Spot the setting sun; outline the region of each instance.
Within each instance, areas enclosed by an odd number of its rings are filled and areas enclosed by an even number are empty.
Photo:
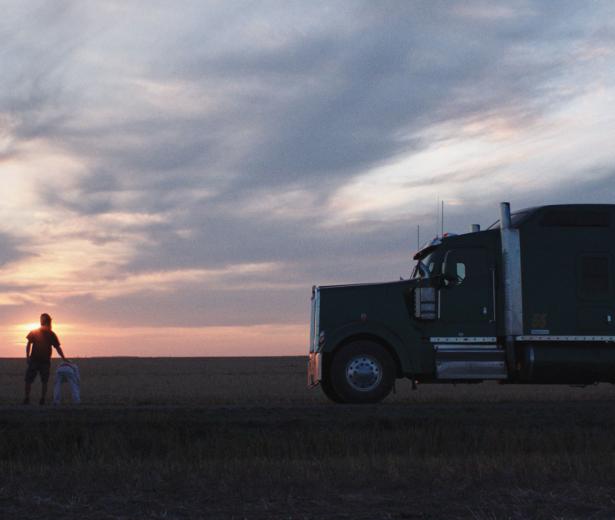
[[[23,332],[24,336],[29,332],[40,328],[40,322],[29,322],[20,324],[14,326],[14,331],[21,333]],[[54,322],[52,324],[52,330],[58,334],[65,333],[70,330],[71,326],[64,323],[58,324]]]
[[[26,343],[26,337],[30,331],[35,330],[40,328],[40,322],[25,322],[4,328],[0,328],[0,337],[5,337],[5,349],[9,355],[18,356],[22,354],[22,348]],[[52,327],[62,342],[65,337],[70,337],[70,332],[75,328],[69,324],[63,323],[59,324],[53,323]],[[13,345],[10,348],[7,344]]]
[[[23,330],[26,334],[31,331],[40,328],[40,323],[36,322],[30,322],[32,323],[27,323],[20,325],[16,327],[21,331]]]

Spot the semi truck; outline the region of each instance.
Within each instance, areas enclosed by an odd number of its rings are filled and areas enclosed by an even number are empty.
[[[308,366],[308,386],[319,386],[332,401],[347,403],[373,403],[381,401],[392,391],[397,378],[409,378],[414,386],[421,383],[472,383],[492,380],[506,383],[587,385],[598,382],[615,382],[615,297],[614,282],[615,232],[615,205],[584,204],[543,206],[511,212],[509,203],[500,203],[500,219],[483,231],[477,224],[466,234],[439,236],[414,254],[415,265],[410,278],[392,282],[312,287],[311,320]]]

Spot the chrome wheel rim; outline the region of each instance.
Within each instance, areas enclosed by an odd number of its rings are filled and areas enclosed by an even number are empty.
[[[378,360],[370,356],[365,355],[361,355],[352,358],[348,363],[346,367],[346,379],[351,388],[357,391],[364,392],[368,392],[373,390],[378,387],[382,379],[382,367]]]

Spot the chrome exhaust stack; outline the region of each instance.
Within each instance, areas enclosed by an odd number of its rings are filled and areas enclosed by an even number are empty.
[[[504,328],[506,355],[509,376],[514,374],[516,362],[515,358],[514,343],[515,336],[523,334],[522,289],[520,239],[519,230],[512,226],[510,204],[503,201],[500,205],[500,230],[501,234],[504,314]]]

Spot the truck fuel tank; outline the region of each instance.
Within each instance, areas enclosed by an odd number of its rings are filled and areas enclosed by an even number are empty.
[[[547,383],[588,384],[596,382],[615,382],[615,343],[600,343],[595,346],[591,346],[586,343],[572,343],[564,346],[560,345],[529,344],[523,346],[523,364],[521,375],[524,382],[533,383]]]

